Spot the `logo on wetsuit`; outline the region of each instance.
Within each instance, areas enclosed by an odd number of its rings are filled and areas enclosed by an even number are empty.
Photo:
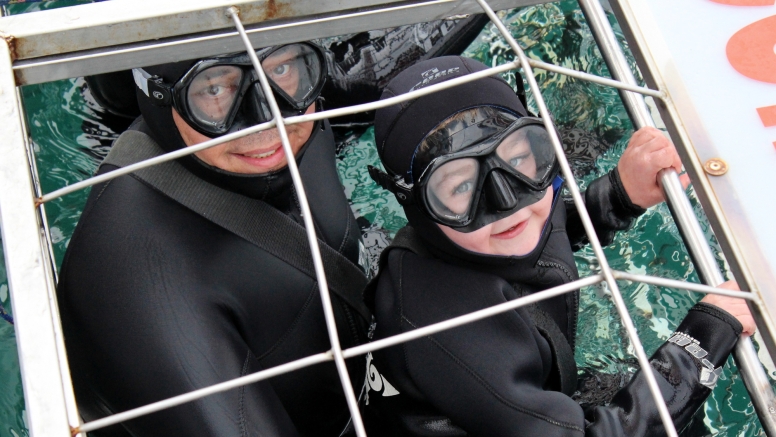
[[[366,405],[369,405],[369,390],[379,393],[382,392],[382,397],[388,397],[400,394],[385,378],[384,376],[380,374],[373,363],[373,357],[371,353],[367,353],[367,368],[365,386],[365,401]]]
[[[713,364],[705,358],[709,353],[699,346],[699,342],[692,337],[684,333],[676,332],[667,341],[682,347],[701,362],[703,368],[701,369],[700,382],[703,385],[713,389],[722,373],[722,366],[715,369]]]

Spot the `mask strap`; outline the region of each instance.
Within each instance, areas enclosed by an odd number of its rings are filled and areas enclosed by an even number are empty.
[[[388,174],[373,166],[369,165],[368,170],[370,177],[381,187],[395,194],[398,202],[402,205],[408,205],[413,203],[413,198],[412,191],[413,185],[406,184],[401,176],[392,177]]]
[[[138,87],[147,97],[151,98],[151,102],[157,106],[170,106],[172,101],[171,93],[171,89],[163,83],[163,80],[157,76],[153,76],[141,68],[136,68],[132,70],[135,83]]]
[[[149,96],[148,83],[149,80],[152,76],[147,72],[141,68],[136,68],[132,70],[132,72],[135,82],[139,89],[143,91],[146,96]]]

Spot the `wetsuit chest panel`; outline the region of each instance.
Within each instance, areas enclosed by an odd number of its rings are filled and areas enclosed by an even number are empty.
[[[559,393],[547,392],[547,396],[533,397],[532,393],[542,392],[542,382],[552,366],[552,357],[547,343],[536,330],[524,310],[517,310],[395,347],[374,353],[378,370],[402,393],[394,397],[373,397],[376,407],[400,416],[425,411],[449,417],[453,423],[469,430],[479,429],[483,425],[467,421],[473,417],[486,417],[492,415],[495,408],[518,409],[521,414],[505,413],[505,417],[526,415],[531,416],[554,411],[560,404],[575,403]],[[506,301],[504,294],[506,283],[495,277],[462,270],[433,259],[424,259],[404,250],[395,250],[389,255],[388,268],[390,275],[381,276],[376,300],[376,316],[379,320],[376,336],[380,338],[426,325]],[[581,415],[575,418],[547,413],[555,417],[526,422],[539,427],[524,435],[540,435],[560,423],[567,423],[559,427],[573,433],[577,426],[569,423],[582,423]],[[503,434],[486,435],[509,435],[513,432],[504,427]],[[471,412],[482,409],[482,415]]]
[[[323,351],[329,347],[318,296],[313,279],[168,199],[130,176],[123,176],[94,192],[69,248],[58,289],[65,333],[78,398],[86,418],[96,418],[230,379],[247,372]],[[290,381],[275,380],[207,398],[184,408],[200,420],[191,420],[192,435],[206,435],[213,426],[212,435],[225,435],[243,421],[248,428],[279,430],[277,435],[295,435],[289,417],[295,422],[317,424],[325,435],[343,424],[342,414],[347,412],[334,366],[320,365]],[[164,429],[168,420],[150,418],[136,423]],[[297,401],[300,392],[319,405]]]

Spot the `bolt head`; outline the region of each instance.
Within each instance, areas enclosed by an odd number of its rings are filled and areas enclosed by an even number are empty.
[[[704,169],[707,174],[714,176],[719,176],[723,175],[727,173],[729,168],[726,162],[720,158],[712,158],[707,161],[704,165]]]

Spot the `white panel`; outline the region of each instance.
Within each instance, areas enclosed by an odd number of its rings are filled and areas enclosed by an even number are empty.
[[[636,39],[641,41],[641,49],[656,81],[669,95],[678,116],[679,128],[683,128],[701,164],[712,158],[721,158],[729,164],[729,171],[724,176],[708,176],[708,183],[729,227],[745,266],[754,281],[753,288],[760,293],[769,313],[771,324],[776,313],[776,234],[772,221],[776,213],[776,201],[773,192],[776,182],[776,127],[765,127],[756,109],[776,105],[776,84],[751,79],[736,71],[728,60],[726,49],[731,37],[746,26],[776,14],[776,5],[758,6],[741,6],[725,5],[706,0],[619,0]],[[776,51],[763,56],[762,63],[776,63]]]

